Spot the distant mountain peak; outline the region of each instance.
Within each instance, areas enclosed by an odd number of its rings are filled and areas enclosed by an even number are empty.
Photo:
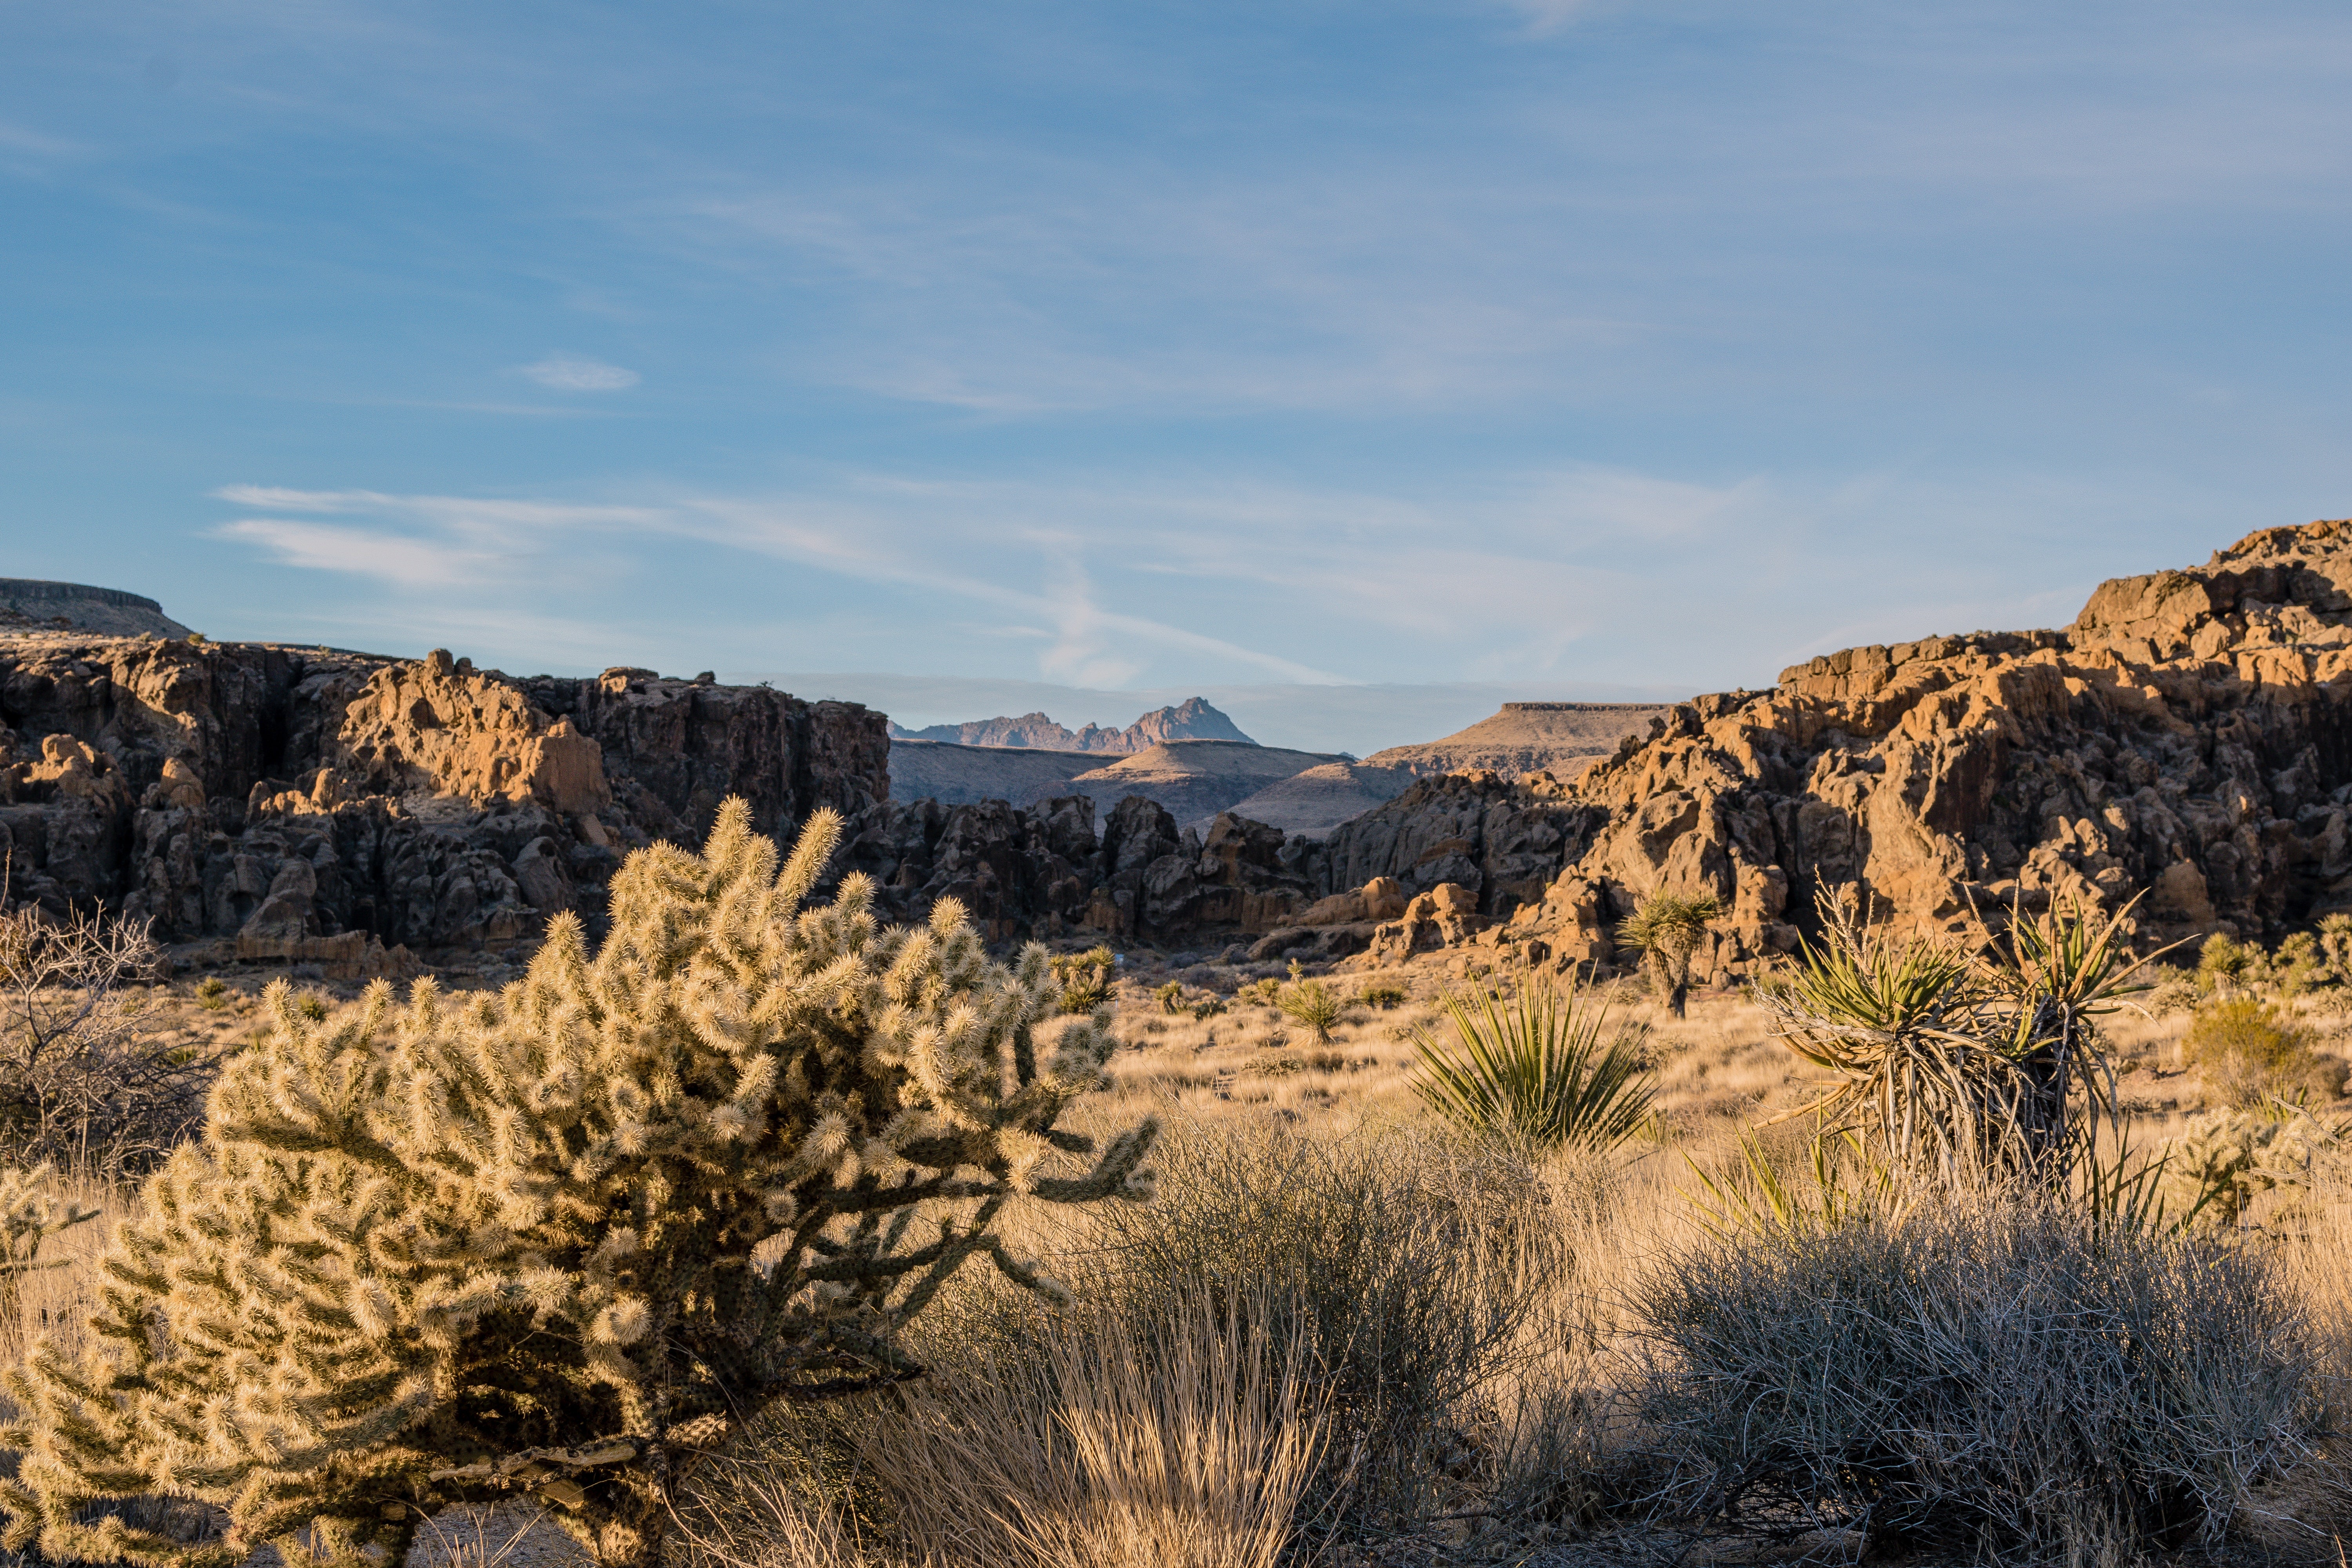
[[[891,724],[892,739],[939,742],[969,746],[1032,749],[1117,754],[1139,753],[1164,742],[1181,740],[1215,740],[1256,745],[1228,716],[1197,695],[1180,704],[1146,712],[1123,731],[1090,723],[1073,732],[1042,712],[909,730]]]

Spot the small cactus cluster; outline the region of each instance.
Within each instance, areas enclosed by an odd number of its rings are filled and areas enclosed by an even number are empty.
[[[898,1332],[975,1253],[1033,1289],[1060,1289],[1003,1244],[995,1224],[1016,1199],[1069,1203],[1147,1195],[1150,1121],[1101,1147],[1055,1126],[1065,1106],[1099,1085],[1113,1043],[1106,1014],[1062,1016],[1063,990],[1038,948],[999,965],[950,900],[919,929],[878,926],[865,878],[848,877],[832,905],[802,909],[841,830],[821,812],[783,864],[740,800],[727,803],[700,857],[664,844],[633,854],[612,884],[610,937],[592,954],[572,916],[558,916],[527,975],[497,995],[452,996],[420,980],[402,1005],[384,983],[331,1012],[271,987],[267,1033],[226,1067],[202,1138],[172,1156],[109,1247],[92,1350],[76,1363],[43,1342],[7,1381],[21,1415],[1,1438],[23,1456],[0,1489],[7,1546],[65,1561],[234,1564],[264,1542],[301,1540],[312,1562],[399,1563],[418,1522],[446,1506],[520,1492],[541,1500],[604,1563],[654,1562],[677,1484],[763,1407],[859,1390],[915,1373]],[[225,1539],[191,1548],[91,1505],[142,1493],[209,1500],[230,1514]]]

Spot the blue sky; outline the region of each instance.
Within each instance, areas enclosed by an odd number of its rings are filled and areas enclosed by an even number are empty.
[[[2100,577],[2196,561],[2248,529],[2351,513],[2352,14],[2339,5],[1457,3],[1014,5],[36,4],[0,0],[0,567],[145,591],[211,635],[465,652],[503,668],[875,672],[1119,690],[1370,682],[1618,694],[1755,685],[1812,651],[1943,630],[2063,623]]]

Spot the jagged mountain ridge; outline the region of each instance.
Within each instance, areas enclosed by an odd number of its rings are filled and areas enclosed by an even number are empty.
[[[1226,715],[1197,695],[1178,705],[1150,710],[1121,731],[1089,723],[1074,732],[1042,712],[908,730],[892,723],[888,731],[892,740],[943,742],[961,746],[1129,754],[1139,753],[1169,741],[1202,740],[1256,744]]]

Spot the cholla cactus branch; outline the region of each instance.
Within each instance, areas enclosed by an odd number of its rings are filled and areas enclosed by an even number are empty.
[[[612,935],[592,954],[575,921],[559,916],[526,977],[498,994],[458,998],[419,981],[403,1005],[384,984],[329,1015],[273,986],[267,1037],[231,1061],[213,1094],[205,1137],[167,1162],[107,1254],[94,1351],[76,1364],[42,1342],[7,1382],[22,1410],[17,1477],[0,1485],[6,1543],[63,1560],[224,1564],[302,1528],[330,1559],[399,1561],[418,1521],[446,1504],[529,1489],[605,1563],[653,1562],[677,1481],[743,1422],[775,1401],[827,1397],[914,1374],[899,1331],[975,1253],[1042,1292],[1060,1288],[1005,1249],[992,1229],[1010,1204],[1145,1196],[1151,1122],[1093,1147],[1054,1125],[1065,1107],[1098,1086],[1113,1045],[1107,1015],[1062,1016],[1063,989],[1036,949],[1002,967],[948,901],[918,931],[878,926],[867,881],[852,876],[830,906],[800,907],[839,836],[838,818],[820,813],[783,865],[740,801],[727,803],[701,857],[662,845],[632,856],[612,885]],[[101,1500],[149,1492],[209,1500],[230,1510],[226,1539],[194,1550],[89,1511]]]

